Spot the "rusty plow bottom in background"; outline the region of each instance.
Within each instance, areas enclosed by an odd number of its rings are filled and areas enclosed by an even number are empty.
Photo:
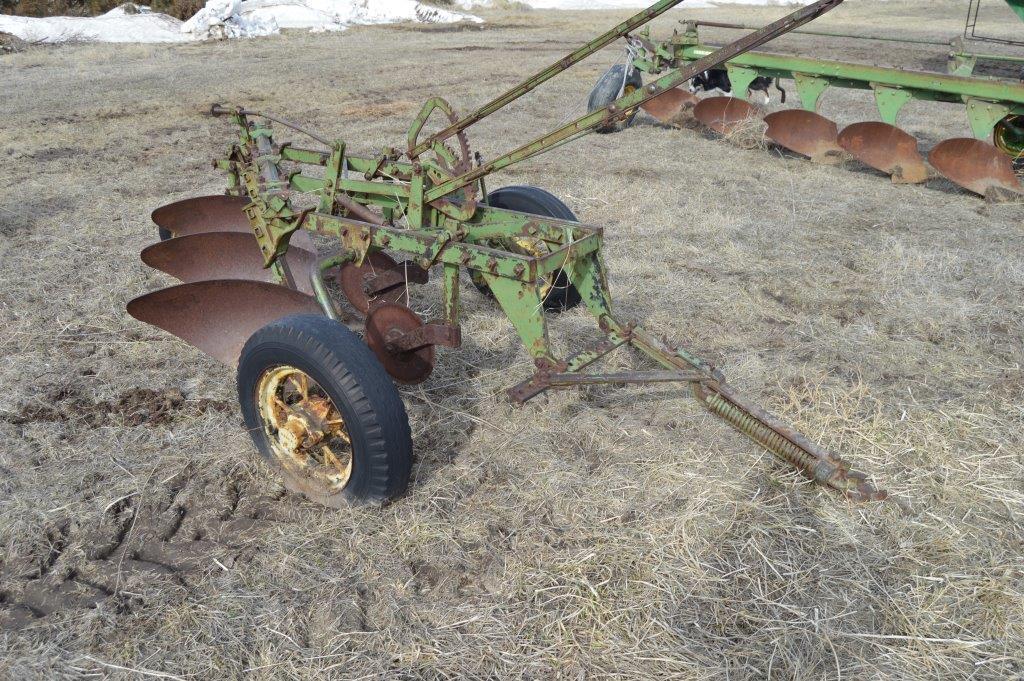
[[[888,174],[894,183],[923,183],[929,179],[929,163],[936,173],[971,192],[995,201],[1015,200],[1023,195],[1024,188],[1016,174],[1011,159],[994,145],[974,138],[952,138],[939,143],[929,153],[926,161],[919,149],[917,139],[894,125],[878,121],[856,122],[840,130],[836,123],[818,113],[801,109],[786,109],[765,115],[760,108],[736,97],[718,96],[700,98],[676,88],[644,105],[644,110],[663,123],[675,123],[679,115],[691,109],[693,118],[707,128],[727,138],[762,121],[766,124],[765,137],[777,145],[818,163],[837,164],[847,155],[867,166]]]

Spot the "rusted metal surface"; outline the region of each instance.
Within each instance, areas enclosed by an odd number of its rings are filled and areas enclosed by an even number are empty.
[[[211,232],[240,232],[252,235],[252,228],[244,210],[250,202],[248,198],[226,195],[210,195],[181,200],[158,208],[152,212],[151,218],[155,224],[175,237]],[[312,252],[316,250],[309,232],[299,231],[292,236],[291,245]]]
[[[616,384],[640,384],[678,382],[699,382],[706,379],[702,373],[694,371],[665,371],[650,370],[646,371],[636,371],[596,374],[560,373],[551,374],[548,378],[549,386],[554,387],[573,387],[583,385]]]
[[[144,263],[153,268],[164,272],[186,283],[214,279],[241,279],[274,283],[272,271],[263,267],[263,257],[252,235],[239,232],[207,232],[178,237],[151,245],[142,251],[141,256]],[[296,289],[308,295],[314,294],[310,271],[316,264],[316,254],[293,246],[288,252],[286,258],[295,277]]]
[[[701,100],[694,108],[694,117],[707,127],[723,135],[730,135],[741,129],[752,127],[761,117],[760,109],[741,99],[730,97],[710,97]]]
[[[387,372],[397,381],[404,384],[417,384],[425,380],[433,370],[435,359],[434,345],[421,345],[412,351],[401,351],[396,344],[403,336],[417,331],[424,326],[418,315],[406,306],[395,303],[386,302],[375,305],[366,320],[365,339],[367,344],[376,355]]]
[[[1014,172],[1010,159],[993,145],[973,138],[953,138],[939,143],[930,152],[928,158],[930,164],[944,176],[955,183],[973,192],[988,198],[1001,199],[1019,195],[1022,190],[1021,184]]]
[[[236,364],[243,345],[254,332],[271,322],[291,314],[321,314],[321,308],[313,297],[275,284],[253,281],[222,279],[187,283],[158,290],[134,299],[127,304],[127,311],[134,318],[165,330],[222,362],[232,366]]]
[[[928,177],[928,172],[923,159],[919,152],[917,139],[893,125],[881,122],[868,121],[855,123],[843,129],[838,138],[838,144],[852,156],[862,163],[883,172],[890,174],[894,183],[923,183]]]
[[[345,211],[361,221],[376,225],[381,225],[385,224],[384,218],[380,215],[367,207],[355,202],[343,193],[338,193],[335,197],[335,201],[343,207]]]
[[[286,486],[324,504],[337,507],[345,502],[338,495],[349,483],[353,462],[352,444],[342,414],[322,387],[303,371],[287,365],[270,368],[261,376],[256,389],[257,405],[274,461],[283,473]]]
[[[647,113],[664,123],[669,123],[674,121],[683,113],[694,108],[700,100],[696,95],[677,87],[666,91],[657,97],[642,104],[641,108]]]
[[[401,265],[384,253],[376,251],[368,254],[361,265],[351,262],[343,264],[338,270],[337,281],[343,293],[353,307],[362,314],[367,314],[374,303],[381,302],[398,302],[404,299],[407,293],[406,283],[424,280],[422,268]],[[411,276],[407,278],[407,272],[411,272]]]
[[[841,159],[843,149],[837,144],[838,130],[834,122],[814,112],[797,109],[769,113],[764,119],[768,126],[765,133],[768,138],[785,148],[808,157],[814,162],[830,164],[838,163]]]
[[[396,353],[404,353],[413,351],[429,345],[440,345],[455,348],[461,346],[461,327],[451,325],[441,322],[431,322],[407,332],[392,331],[388,337],[386,346],[389,352]]]

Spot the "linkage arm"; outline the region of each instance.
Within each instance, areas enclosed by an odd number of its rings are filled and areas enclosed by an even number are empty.
[[[409,150],[409,157],[414,158],[431,147],[433,143],[447,139],[526,94],[556,75],[562,72],[637,28],[645,24],[684,0],[662,0],[644,10],[563,58],[459,120],[433,135]]]
[[[837,7],[844,0],[820,0],[764,27],[700,59],[670,72],[646,86],[620,98],[603,108],[581,117],[546,136],[528,143],[472,170],[439,185],[426,193],[425,200],[431,202],[455,192],[488,174],[541,153],[573,136],[595,128],[605,121],[642,104],[687,81],[698,74],[711,69],[798,27]]]

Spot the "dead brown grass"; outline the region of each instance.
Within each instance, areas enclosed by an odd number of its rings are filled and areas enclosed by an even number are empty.
[[[1024,674],[1024,574],[1021,557],[1024,289],[1022,205],[989,205],[942,182],[898,187],[863,169],[818,166],[762,149],[739,149],[694,131],[668,129],[643,120],[619,135],[593,136],[496,177],[491,184],[530,182],[555,191],[587,222],[607,226],[607,262],[618,309],[719,363],[735,384],[784,414],[812,438],[847,454],[920,509],[908,518],[887,506],[854,506],[804,481],[681,395],[665,388],[596,388],[552,395],[517,410],[501,394],[530,367],[510,327],[487,301],[466,292],[465,348],[446,353],[429,383],[403,391],[413,422],[418,457],[409,494],[390,506],[330,513],[286,494],[256,458],[235,412],[232,373],[123,313],[129,297],[170,282],[139,263],[137,252],[156,237],[147,213],[169,200],[220,190],[221,180],[208,164],[232,139],[227,124],[201,115],[212,100],[250,103],[345,138],[353,152],[372,153],[402,138],[411,114],[343,117],[338,112],[444,95],[463,111],[548,63],[622,16],[612,13],[496,12],[483,31],[447,32],[363,28],[335,34],[183,46],[70,46],[3,57],[5,173],[0,178],[0,322],[0,377],[6,390],[0,412],[0,584],[6,613],[29,573],[59,585],[94,561],[96,537],[125,528],[127,548],[114,553],[115,594],[91,608],[62,609],[0,634],[0,676],[15,678],[589,678],[1016,678]],[[619,55],[609,50],[473,132],[472,146],[491,156],[580,110],[593,80]],[[960,2],[849,2],[825,23],[932,36],[952,36],[961,20]],[[238,518],[200,550],[174,554],[160,576],[125,567],[194,537],[160,539],[181,506],[188,517]],[[779,49],[926,66],[943,58],[935,50],[790,38]],[[967,131],[964,112],[955,106],[913,104],[902,124],[928,144]],[[827,94],[825,113],[843,123],[875,117],[864,93],[837,91]],[[780,9],[700,10],[702,16],[763,22]],[[575,311],[556,323],[559,343],[590,328],[590,319]],[[438,305],[432,284],[416,304]],[[171,395],[153,407],[139,395]]]

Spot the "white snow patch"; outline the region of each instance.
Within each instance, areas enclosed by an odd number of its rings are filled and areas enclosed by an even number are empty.
[[[0,31],[11,33],[28,42],[39,43],[88,42],[144,43],[188,41],[192,38],[182,34],[180,29],[182,22],[167,15],[151,12],[148,7],[127,4],[117,7],[102,15],[94,17],[48,17],[42,18],[0,15]]]
[[[308,29],[312,31],[340,31],[352,25],[393,23],[406,21],[428,23],[483,22],[479,17],[426,5],[412,0],[209,0],[206,6],[182,26],[182,31],[199,38],[218,37],[245,37],[275,33],[280,29]]]
[[[404,22],[451,23],[463,21],[481,23],[482,19],[473,15],[426,5],[415,0],[209,0],[205,6],[185,23],[164,14],[151,12],[149,7],[127,4],[96,17],[51,17],[41,18],[0,15],[0,31],[11,33],[29,42],[55,43],[68,42],[116,42],[127,43],[182,42],[195,40],[250,37],[274,34],[285,28],[318,31],[340,31],[352,25]]]

